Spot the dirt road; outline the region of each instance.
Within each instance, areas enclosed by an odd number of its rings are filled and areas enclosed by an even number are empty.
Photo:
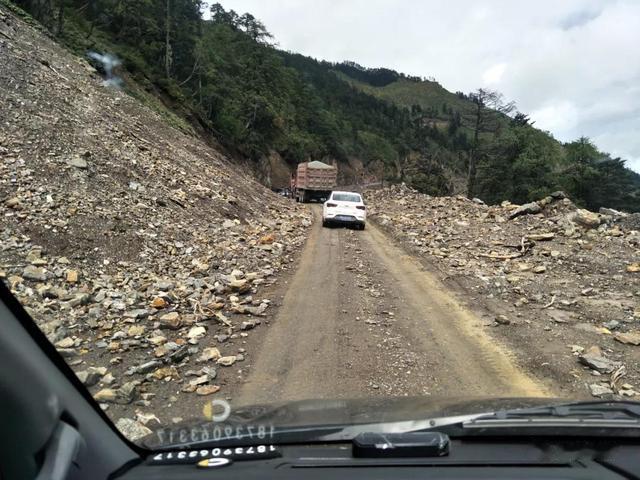
[[[510,354],[482,331],[481,320],[464,307],[439,281],[371,224],[363,231],[321,228],[319,206],[313,206],[316,220],[296,272],[290,281],[279,312],[257,344],[252,360],[245,367],[245,380],[235,400],[238,404],[309,398],[352,398],[376,395],[439,395],[542,396],[550,393],[516,367]]]

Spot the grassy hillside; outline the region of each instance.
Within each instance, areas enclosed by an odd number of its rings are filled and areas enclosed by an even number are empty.
[[[437,82],[426,80],[414,80],[400,77],[395,81],[383,86],[376,86],[354,79],[337,68],[335,74],[360,90],[381,99],[409,108],[419,104],[423,109],[435,109],[441,112],[444,109],[471,113],[474,107],[472,102],[445,89]],[[449,118],[445,111],[444,116]]]

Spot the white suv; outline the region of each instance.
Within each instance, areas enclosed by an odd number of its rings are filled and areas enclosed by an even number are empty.
[[[333,224],[346,224],[353,225],[362,230],[365,228],[366,218],[366,209],[362,197],[359,193],[340,191],[334,191],[323,205],[323,228]]]

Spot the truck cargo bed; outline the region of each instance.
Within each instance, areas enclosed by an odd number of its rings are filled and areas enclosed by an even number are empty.
[[[296,181],[296,186],[299,189],[314,190],[331,190],[335,187],[337,178],[337,170],[334,166],[327,165],[321,162],[310,162],[306,163],[302,163],[298,165]]]

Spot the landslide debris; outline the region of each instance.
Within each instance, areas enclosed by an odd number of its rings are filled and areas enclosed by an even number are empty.
[[[638,263],[640,251],[640,215],[604,209],[597,213],[578,208],[560,191],[535,202],[520,206],[507,202],[494,206],[462,197],[433,197],[419,193],[403,185],[365,192],[371,218],[407,248],[441,273],[441,277],[448,285],[462,290],[470,303],[484,315],[486,328],[494,335],[508,344],[520,363],[538,377],[560,387],[561,393],[573,396],[596,395],[637,397],[640,393],[640,270]]]
[[[271,302],[263,292],[287,268],[304,240],[311,221],[308,211],[266,190],[214,148],[169,126],[159,114],[145,107],[124,92],[103,86],[102,78],[85,60],[75,57],[0,7],[0,102],[2,114],[0,136],[0,275],[101,405],[133,439],[147,434],[149,417],[165,424],[177,419],[202,416],[202,404],[193,399],[223,393],[238,364],[253,353],[243,351],[243,339],[269,315]]]

